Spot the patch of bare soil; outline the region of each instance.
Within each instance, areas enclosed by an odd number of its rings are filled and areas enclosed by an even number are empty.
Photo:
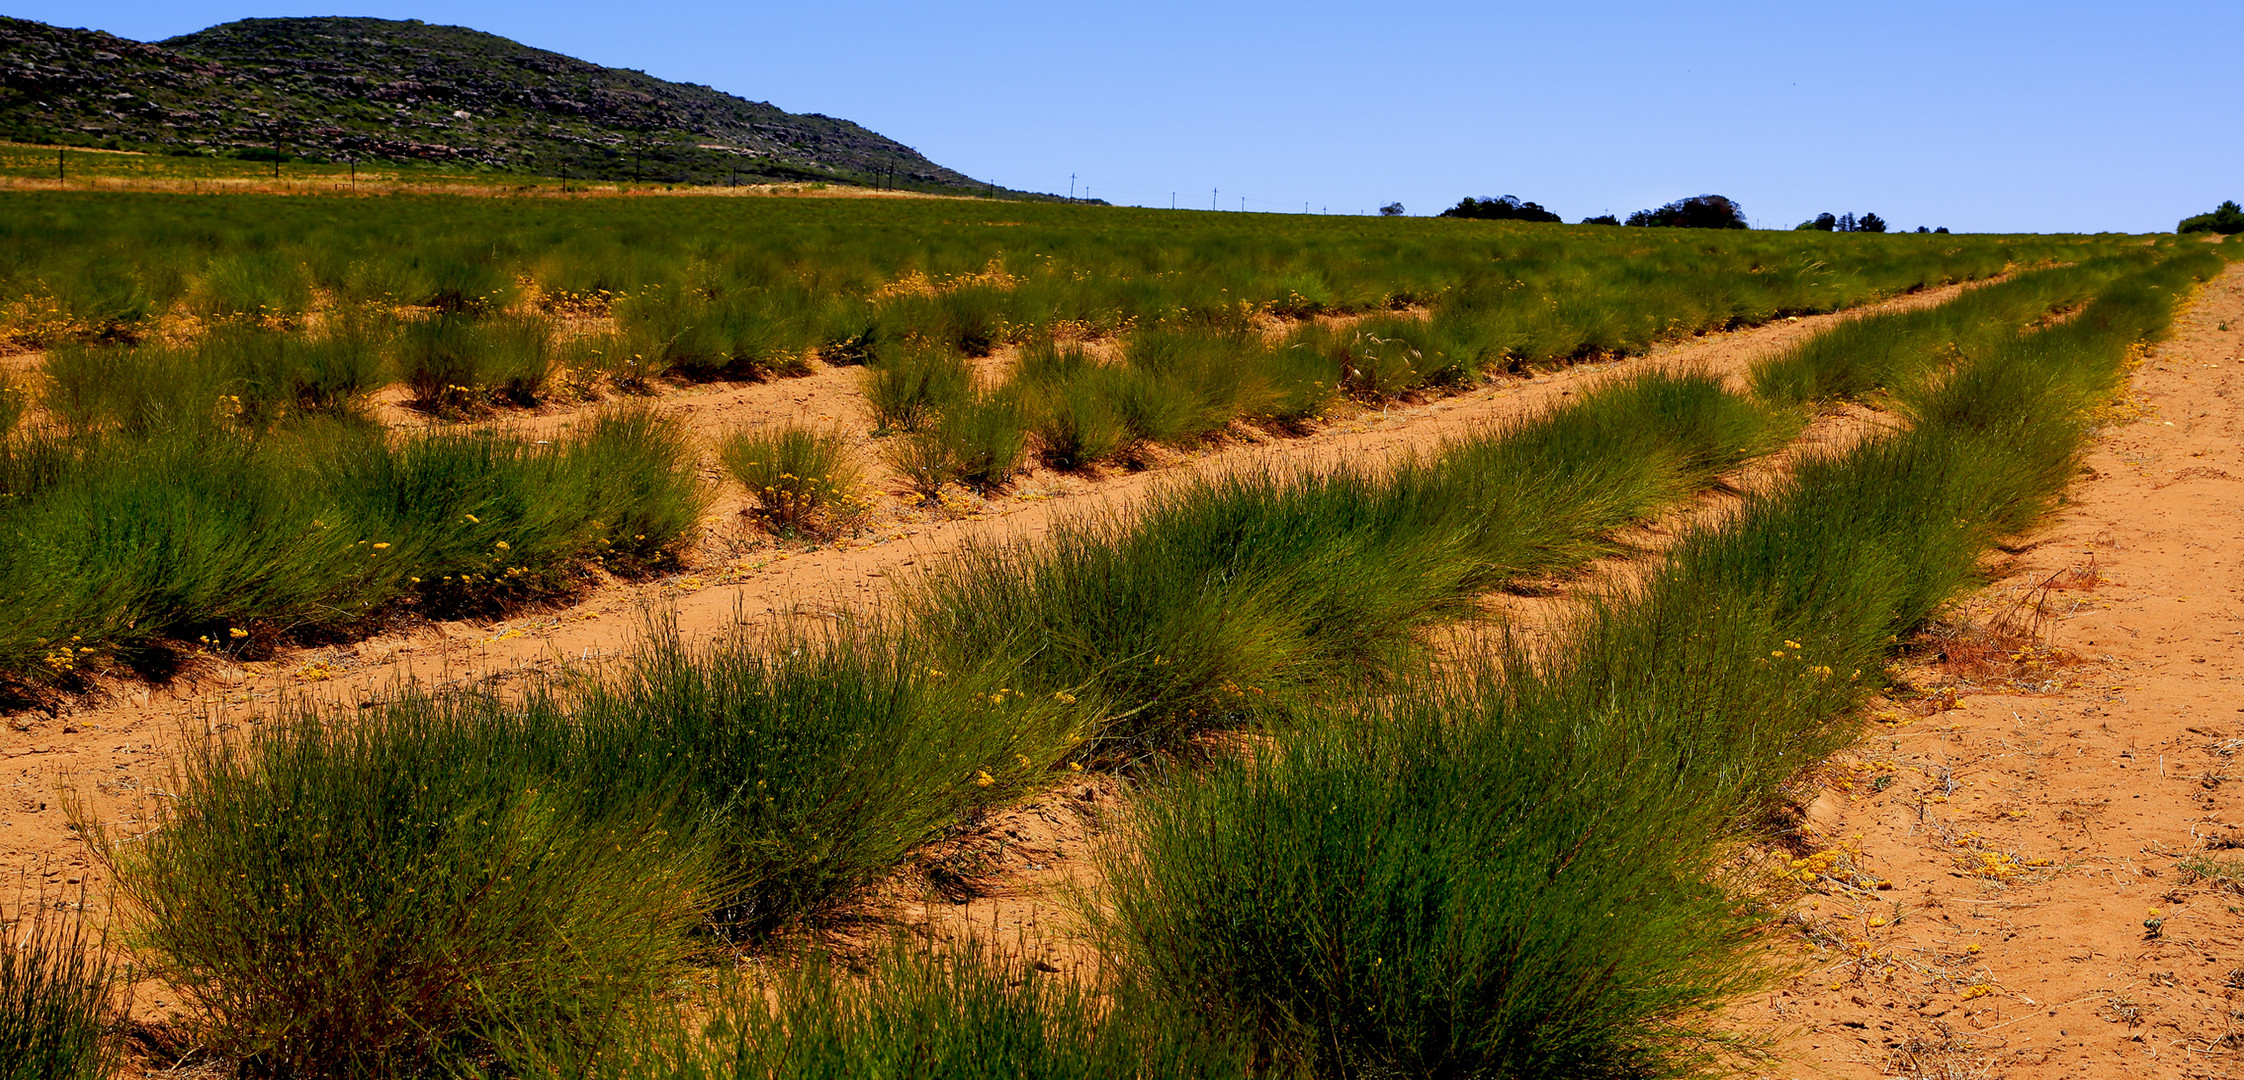
[[[1337,418],[1308,436],[1276,440],[1245,435],[1196,455],[1175,455],[1143,469],[1081,475],[1035,470],[998,496],[939,507],[915,506],[901,489],[881,493],[859,535],[825,545],[776,545],[746,522],[736,494],[717,505],[686,571],[649,582],[607,581],[569,604],[502,620],[431,623],[345,645],[289,651],[269,661],[241,663],[214,657],[165,685],[116,683],[96,697],[54,710],[0,715],[0,878],[22,873],[57,885],[84,883],[98,906],[104,883],[83,842],[64,822],[62,791],[73,790],[89,812],[130,832],[146,800],[164,797],[168,761],[191,733],[256,725],[283,700],[309,697],[343,710],[394,693],[397,687],[504,683],[532,675],[594,670],[638,641],[650,610],[665,611],[689,641],[709,640],[743,622],[843,618],[880,608],[898,581],[969,540],[1034,538],[1065,517],[1120,513],[1161,483],[1231,470],[1392,461],[1497,423],[1546,410],[1605,378],[1649,367],[1703,368],[1737,379],[1752,361],[1781,351],[1847,317],[1944,303],[1961,289],[1950,287],[1897,298],[1847,315],[1806,317],[1680,342],[1639,358],[1497,381],[1458,395]],[[753,424],[796,420],[860,433],[868,427],[852,369],[829,369],[803,379],[694,388],[652,400],[655,407],[680,414],[704,438]],[[555,431],[585,411],[569,410],[504,422]],[[985,907],[944,903],[959,920],[987,922]],[[1077,858],[1084,845],[1060,839],[1052,862]],[[1013,844],[1001,867],[1027,849]],[[1024,812],[1066,797],[1063,790]],[[1037,892],[1011,881],[1003,889]]]
[[[2234,266],[2206,288],[2135,373],[2124,415],[2097,437],[2066,507],[2002,569],[2002,576],[1920,641],[1909,679],[1919,692],[1887,703],[1860,744],[1832,765],[1814,798],[1792,873],[1813,882],[1792,913],[1810,948],[1800,975],[1733,1010],[1737,1025],[1777,1037],[1780,1056],[1763,1077],[2215,1078],[2244,1076],[2244,773],[2244,524],[2244,266]]]

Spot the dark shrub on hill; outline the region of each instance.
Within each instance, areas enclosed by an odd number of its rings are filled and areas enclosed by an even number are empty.
[[[1625,223],[1631,226],[1647,226],[1722,229],[1743,229],[1749,227],[1740,207],[1725,196],[1706,194],[1675,201],[1655,210],[1641,210],[1631,214]]]
[[[2177,233],[2212,232],[2228,235],[2244,233],[2244,209],[2235,200],[2228,200],[2221,203],[2213,212],[2194,216],[2181,221],[2177,228]]]
[[[1524,202],[1512,194],[1497,198],[1463,198],[1457,206],[1440,212],[1441,217],[1489,220],[1513,220],[1535,222],[1560,223],[1561,217],[1534,202]]]
[[[1585,225],[1602,225],[1619,226],[1622,222],[1613,214],[1603,214],[1584,218],[1581,223]]]

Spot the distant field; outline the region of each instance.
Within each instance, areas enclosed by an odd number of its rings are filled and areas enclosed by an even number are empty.
[[[393,184],[486,186],[496,189],[558,187],[558,181],[492,172],[479,172],[434,166],[388,163],[358,165],[285,159],[276,175],[273,161],[193,155],[165,155],[0,142],[0,177],[17,180],[54,181],[84,185],[163,185],[198,182],[248,184],[257,182],[349,187],[354,177],[367,185]]]
[[[15,351],[0,406],[0,686],[21,706],[404,624],[566,602],[594,580],[690,570],[718,488],[789,542],[840,536],[874,487],[927,503],[1004,489],[1030,467],[1083,476],[1246,437],[1280,439],[1386,406],[1957,282],[1992,281],[1941,304],[1846,321],[1754,366],[1742,386],[1694,373],[1636,372],[1384,470],[1339,464],[1180,483],[1029,542],[967,544],[835,628],[702,643],[659,634],[608,680],[396,698],[334,717],[309,709],[186,748],[158,830],[85,826],[119,885],[139,956],[190,1008],[190,1041],[260,1074],[403,1076],[465,1070],[636,1076],[993,1076],[1662,1076],[1729,1059],[1713,1010],[1768,977],[1765,850],[1787,782],[1846,742],[1896,643],[1969,582],[1980,555],[2048,509],[2127,358],[2223,260],[2210,246],[2134,237],[1847,235],[1162,212],[966,200],[333,198],[273,194],[0,190],[0,332]],[[786,949],[858,917],[874,889],[970,887],[973,873],[918,853],[1086,770],[1130,777],[1140,800],[1098,854],[1093,934],[1111,967],[1081,983],[1015,956],[871,946],[844,957],[872,974],[845,978]],[[1859,445],[1794,457],[1773,487],[1682,533],[1636,589],[1601,593],[1548,644],[1488,639],[1457,657],[1433,636],[1481,618],[1490,593],[1565,590],[1621,540],[1788,450],[1815,416],[1845,404],[1884,416]],[[855,380],[863,431],[806,416],[747,430],[705,430],[654,406],[704,389],[833,376]],[[99,1033],[98,972],[34,981],[57,1030]],[[140,180],[249,183],[259,164],[145,158]],[[49,934],[44,955],[84,959],[87,947]],[[35,154],[8,149],[6,174],[30,177]]]
[[[354,163],[283,156],[280,161],[244,156],[175,155],[0,142],[0,186],[49,190],[252,192],[287,194],[374,194],[400,192],[505,195],[602,195],[695,192],[785,193],[790,194],[853,193],[861,196],[959,198],[970,196],[852,187],[821,182],[723,182],[701,187],[653,181],[533,175],[518,172],[392,161]]]
[[[665,492],[659,531],[615,529],[619,509],[541,518],[552,506],[509,511],[551,535],[511,537],[506,558],[411,539],[446,526],[408,488],[438,482],[459,499],[537,499],[476,486],[548,484],[559,450],[466,443],[443,433],[369,439],[368,406],[378,397],[440,421],[474,420],[524,408],[642,399],[676,386],[785,377],[856,365],[884,472],[935,499],[948,487],[1001,487],[1033,457],[1061,470],[1135,459],[1145,447],[1191,448],[1241,423],[1281,430],[1312,424],[1334,408],[1465,388],[1496,372],[1641,352],[1655,343],[2116,249],[2104,239],[1716,233],[1111,210],[965,201],[769,200],[501,200],[409,194],[363,199],[142,193],[0,193],[0,337],[42,354],[11,390],[10,521],[25,552],[2,574],[38,614],[0,633],[0,675],[37,682],[116,665],[146,666],[145,653],[247,629],[260,642],[372,624],[398,610],[467,611],[565,589],[578,563],[668,565],[695,533],[694,484],[661,476],[688,461],[687,433],[638,424],[637,492]],[[87,539],[75,523],[137,500],[177,501],[179,469],[212,473],[212,494],[247,483],[279,501],[234,506],[222,517],[148,509],[128,540]],[[334,506],[339,474],[373,451],[404,456],[352,485],[407,485],[353,536],[309,526],[373,513]],[[732,452],[738,476],[774,501],[847,502],[776,458]],[[217,559],[159,560],[173,580],[115,589],[129,562],[175,543]],[[800,528],[836,512],[807,504],[770,510]],[[173,516],[201,539],[145,532]],[[131,486],[156,471],[171,487]],[[411,478],[442,461],[443,480]]]

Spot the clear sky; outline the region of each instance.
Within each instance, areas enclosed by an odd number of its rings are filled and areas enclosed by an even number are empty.
[[[1214,2],[769,3],[710,0],[449,0],[12,0],[5,13],[150,41],[249,16],[364,15],[470,26],[557,52],[859,122],[964,173],[1021,189],[1082,193],[1120,203],[1238,210],[1364,212],[1391,200],[1430,214],[1468,195],[1517,194],[1575,220],[1708,192],[1732,196],[1761,227],[1787,227],[1820,212],[1874,211],[1899,228],[1941,224],[1960,231],[2155,231],[2244,193],[2244,65],[2236,0],[1691,3]]]

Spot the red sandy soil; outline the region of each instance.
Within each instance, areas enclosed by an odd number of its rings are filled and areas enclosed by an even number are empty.
[[[2066,506],[1999,568],[2000,580],[1961,605],[1919,645],[1906,677],[1919,690],[1881,708],[1864,741],[1834,764],[1810,808],[1802,852],[1817,883],[1793,908],[1808,949],[1801,974],[1733,1011],[1739,1026],[1776,1035],[1781,1060],[1758,1074],[1769,1078],[1856,1077],[2244,1077],[2244,831],[2232,767],[2244,738],[2244,265],[2206,287],[2133,375],[2127,406],[2096,439]]]

